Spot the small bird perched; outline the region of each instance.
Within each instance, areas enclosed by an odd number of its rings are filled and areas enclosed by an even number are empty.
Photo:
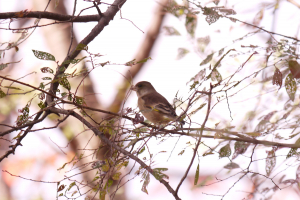
[[[176,114],[175,110],[171,105],[162,95],[157,92],[150,82],[144,81],[140,81],[142,82],[138,82],[135,86],[131,88],[132,90],[136,91],[138,98],[138,106],[143,115],[150,121],[155,124],[161,125],[162,124],[166,124],[171,121],[176,121],[178,117]],[[183,120],[179,123],[184,124]]]

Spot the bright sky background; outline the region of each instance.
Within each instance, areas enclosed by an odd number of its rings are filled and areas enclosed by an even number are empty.
[[[158,92],[162,93],[171,103],[178,90],[180,95],[185,95],[190,87],[185,85],[192,77],[202,69],[199,65],[206,56],[202,54],[200,57],[193,52],[192,40],[187,37],[183,19],[179,20],[168,14],[163,25],[174,26],[183,36],[167,36],[161,33],[150,55],[152,59],[148,61],[143,69],[133,82],[134,84],[143,80],[151,82]],[[126,63],[134,58],[145,35],[130,22],[121,18],[118,13],[115,18],[93,42],[88,46],[90,52],[104,55],[99,62],[109,61],[119,64]],[[209,35],[211,39],[206,55],[230,45],[230,49],[240,47],[241,43],[232,44],[233,40],[241,37],[256,29],[248,28],[240,23],[234,23],[227,19],[222,19],[211,25],[206,22],[204,16],[199,14],[196,37],[204,37]],[[14,71],[13,78],[20,77],[33,70],[37,71],[41,67],[55,65],[37,59],[32,53],[32,49],[48,52],[57,57],[62,57],[66,55],[56,55],[56,52],[50,52],[45,42],[40,35],[42,31],[38,29],[21,47],[17,55],[22,61]],[[117,92],[117,88],[123,79],[122,74],[125,74],[129,67],[118,65],[108,65],[102,68],[95,69],[91,75],[95,82],[99,100],[105,105],[108,105]],[[260,26],[271,31],[295,37],[299,27],[300,15],[299,9],[287,1],[281,1],[280,8],[275,15],[276,23],[272,31],[272,9],[266,11]],[[48,152],[50,157],[55,151],[55,144],[51,148],[42,142],[51,138],[57,145],[66,146],[66,140],[56,131],[43,131],[43,133],[33,133],[23,142],[23,146],[18,148],[16,155],[8,157],[38,157]],[[176,156],[190,139],[181,138],[170,160],[166,162],[170,152],[156,156],[156,167],[164,167],[169,168],[170,184],[175,187],[191,159],[192,149],[188,147],[183,156]],[[146,33],[154,13],[156,13],[157,1],[153,0],[131,0],[126,2],[122,9],[122,16],[132,21],[140,29]],[[226,126],[226,123],[237,124],[245,119],[245,112],[251,110],[255,102],[255,98],[242,103],[230,102],[234,120],[231,121],[226,103],[215,108],[216,119],[210,119],[209,125],[213,128],[214,124],[220,121]],[[140,191],[142,185],[139,177],[127,184],[129,200],[152,199],[161,200],[172,199],[172,197],[164,187],[152,177],[148,188],[149,196]],[[232,8],[238,13],[234,17],[251,23],[254,16],[259,10],[256,5],[261,4],[257,1],[230,1],[226,8]],[[184,183],[178,196],[184,199],[221,199],[218,197],[203,195],[202,191],[212,194],[223,194],[225,190],[221,187],[214,187],[211,191],[207,188],[194,190]],[[226,158],[220,159],[216,156],[203,157],[200,162],[200,174],[208,171],[212,174],[216,173],[230,161]],[[0,0],[0,12],[17,11],[26,9],[31,10],[31,5],[15,0],[10,1]],[[229,66],[237,67],[247,59],[249,55],[243,57],[233,58],[227,57],[222,64],[222,76],[227,77],[231,71]],[[153,146],[153,153],[165,150],[171,151],[178,138],[172,138],[158,146],[159,141],[151,140],[148,146]],[[73,26],[80,42],[96,23],[83,23]],[[17,199],[26,199],[27,195],[32,194],[33,191],[26,188],[27,181],[20,181],[14,194]],[[242,191],[239,196],[238,190],[248,191],[243,181],[229,193],[226,199],[239,199],[245,195]],[[255,36],[241,42],[245,45],[246,40],[250,44],[265,44],[269,36],[265,33],[260,33],[261,37]],[[39,190],[46,191],[49,198],[44,196],[44,199],[53,199],[55,188],[51,185],[41,184]],[[180,60],[176,60],[177,50],[180,46],[191,51],[187,56]],[[136,107],[137,96],[132,92],[124,107]],[[236,97],[235,101],[241,101],[254,96],[247,90]],[[9,31],[1,31],[0,43],[12,39]],[[203,121],[205,110],[192,118],[199,123]],[[33,172],[40,169],[32,169],[22,176],[34,179]],[[92,4],[79,0],[77,10]],[[49,169],[48,178],[57,176],[57,169]],[[293,199],[293,194],[282,191],[286,199]],[[196,160],[189,174],[194,174],[197,164]],[[96,10],[92,9],[82,14],[97,14]],[[71,5],[68,13],[72,12],[73,1],[69,0],[66,4]],[[287,97],[284,87],[278,94]],[[218,144],[213,140],[207,140],[208,145]],[[248,62],[258,66],[258,61],[254,59]],[[245,73],[251,72],[252,68],[246,65]],[[222,184],[232,185],[234,180],[230,180]],[[264,162],[260,162],[261,171],[264,172]],[[205,152],[205,148],[201,145],[199,153]],[[253,93],[257,92],[260,88],[253,87]],[[59,168],[64,162],[56,161]],[[265,157],[265,150],[262,150],[261,158]],[[227,173],[223,170],[220,174],[220,177]],[[4,61],[9,62],[9,53]],[[263,58],[264,55],[257,55],[256,58]],[[279,152],[283,155],[287,153],[283,150]],[[270,103],[276,105],[276,99]],[[240,157],[235,160],[239,164]],[[187,178],[186,182],[194,182]],[[45,124],[36,127],[42,128]],[[244,168],[247,163],[241,164]],[[114,1],[104,1],[110,3]],[[179,109],[176,114],[180,114]],[[291,178],[295,177],[292,173]]]

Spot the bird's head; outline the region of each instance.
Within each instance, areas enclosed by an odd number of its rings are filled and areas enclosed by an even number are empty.
[[[134,86],[130,89],[136,91],[138,97],[143,96],[154,91],[156,91],[150,82],[144,81],[140,81],[142,82],[139,82]]]

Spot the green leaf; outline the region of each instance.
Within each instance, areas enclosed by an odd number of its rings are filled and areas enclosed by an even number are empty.
[[[162,171],[166,171],[169,169],[167,168],[156,168],[154,169],[153,170],[153,176],[158,180],[160,180],[164,178],[166,179],[170,179],[169,178],[166,174],[162,173]]]
[[[234,149],[235,147],[235,151],[232,157],[232,159],[234,159],[240,154],[241,154],[245,153],[250,144],[249,143],[237,141],[236,143],[235,141]]]
[[[38,59],[45,60],[50,60],[55,61],[55,57],[53,55],[46,52],[34,50],[32,50],[34,54]]]
[[[37,105],[42,109],[46,107],[44,103],[42,102],[44,101],[39,101],[41,102]]]
[[[84,102],[83,97],[75,96],[75,103],[82,105]]]
[[[111,179],[109,179],[107,183],[107,187],[109,187],[113,184],[113,180]]]
[[[265,167],[266,171],[268,177],[269,176],[274,168],[276,164],[276,162],[275,151],[273,150],[269,151],[267,151],[267,155],[268,153],[266,160],[266,169]]]
[[[5,88],[18,90],[22,90],[20,88],[9,86],[2,86]]]
[[[297,151],[298,148],[291,148],[291,149],[287,155],[288,156],[285,158],[289,158],[295,155],[298,155],[299,153]],[[300,145],[300,139],[299,137],[295,143],[296,145]]]
[[[0,64],[0,70],[2,70],[8,66],[8,63],[4,63]]]
[[[199,177],[199,165],[198,163],[195,175],[194,184],[195,185],[197,185]]]
[[[186,19],[185,26],[188,33],[189,33],[193,38],[195,34],[195,30],[197,25],[197,16],[193,14],[190,13],[186,15]]]
[[[228,157],[231,155],[231,151],[230,144],[228,144],[226,145],[219,150],[219,158]]]
[[[109,165],[108,163],[107,163],[103,165],[102,164],[101,169],[105,172],[109,171],[110,166]]]
[[[138,153],[138,155],[143,153],[145,150],[145,145]]]
[[[68,163],[64,163],[64,165],[60,168],[57,169],[58,171],[62,169],[64,169],[64,168],[67,164]]]
[[[74,182],[72,182],[69,186],[67,190],[70,191],[71,188],[77,184]]]
[[[291,157],[298,154],[297,149],[298,148],[291,148],[289,152],[286,157],[286,159],[287,159]]]
[[[239,165],[233,162],[230,163],[224,166],[225,169],[231,169],[229,170],[239,168]]]
[[[140,63],[144,63],[148,61],[150,59],[151,60],[153,58],[149,57],[146,57],[148,58],[145,58],[137,62],[136,64]]]
[[[200,66],[204,65],[211,61],[213,57],[214,53],[213,53],[209,55],[200,63]]]
[[[52,80],[52,78],[50,77],[43,77],[42,80]]]
[[[213,155],[215,154],[211,151],[208,152],[203,154],[202,156],[204,157],[208,155]]]
[[[165,30],[166,34],[166,35],[170,36],[174,36],[181,35],[174,27],[164,26],[163,29]]]
[[[44,83],[42,81],[39,86],[40,89],[44,89],[45,87]]]
[[[131,140],[129,144],[124,148],[126,148],[130,147],[130,146],[135,144],[138,140],[138,138],[134,138],[136,139]]]
[[[71,196],[72,197],[79,191],[74,191]]]
[[[218,82],[222,81],[222,77],[220,73],[219,73],[217,69],[214,69],[211,74],[211,80],[214,81],[218,81]]]
[[[189,114],[189,115],[193,115],[203,108],[207,103],[204,103],[202,104],[196,109]]]
[[[287,92],[290,99],[290,100],[294,101],[295,97],[295,95],[297,88],[296,81],[294,79],[292,74],[291,73],[286,77],[285,82],[285,87]]]
[[[121,175],[121,172],[116,172],[118,173],[115,173],[112,177],[113,180],[119,180]]]
[[[55,7],[56,9],[59,4],[59,0],[55,0]]]
[[[185,151],[186,150],[182,150],[178,155],[183,155],[183,154]]]
[[[0,88],[0,98],[2,98],[6,96],[6,95]]]
[[[80,62],[81,61],[87,57],[85,55],[83,58],[77,59],[73,59],[67,60],[62,63],[62,65],[65,64],[76,64]]]
[[[141,190],[147,194],[148,194],[147,188],[150,182],[150,176],[148,171],[144,177],[144,180],[143,185]]]
[[[94,181],[98,180],[100,177],[99,176],[95,176],[93,180]]]
[[[257,132],[248,132],[246,133],[245,134],[252,137],[258,137],[262,135],[261,133]]]
[[[184,48],[178,48],[178,52],[176,60],[177,59],[178,60],[183,58],[185,55],[189,53],[189,50],[188,50]]]
[[[105,200],[106,192],[105,190],[101,190],[99,193],[99,196],[100,200]]]
[[[81,43],[77,45],[76,50],[88,50],[88,46],[84,44]]]
[[[63,86],[65,88],[70,91],[71,90],[71,86],[68,80],[66,80],[68,79],[64,77],[59,79],[59,84]]]
[[[275,71],[273,77],[272,84],[274,85],[278,85],[280,90],[281,87],[282,85],[282,74],[278,68],[276,67],[275,66]]]
[[[55,72],[49,67],[43,67],[40,69],[42,73],[49,73],[53,74]]]

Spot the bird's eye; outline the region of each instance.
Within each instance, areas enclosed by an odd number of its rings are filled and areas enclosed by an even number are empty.
[[[143,87],[141,86],[143,85],[138,85],[139,88]]]

